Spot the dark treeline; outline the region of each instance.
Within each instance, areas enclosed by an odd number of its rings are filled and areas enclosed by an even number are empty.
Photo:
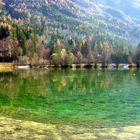
[[[34,26],[24,22],[20,21],[11,21],[9,16],[6,20],[0,20],[0,61],[9,60],[13,60],[20,64],[40,65],[45,64],[64,65],[79,64],[95,64],[100,63],[104,64],[115,63],[115,64],[126,63],[132,64],[133,63],[140,63],[140,43],[136,48],[130,45],[119,41],[110,41],[105,39],[101,36],[85,37],[81,38],[61,35],[61,34],[57,32],[51,33],[48,32],[48,28],[44,26]]]

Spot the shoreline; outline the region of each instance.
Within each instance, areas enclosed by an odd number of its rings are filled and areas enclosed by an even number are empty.
[[[74,64],[70,65],[14,65],[14,67],[18,69],[22,69],[37,68],[61,68],[63,69],[70,68],[74,69],[72,68],[76,69],[81,68],[87,68],[102,69],[118,69],[122,68],[125,69],[136,68],[140,68],[140,67],[135,64],[118,64],[120,65],[116,64],[109,64],[105,65],[99,64]]]
[[[134,126],[129,126],[117,128],[103,128],[99,129],[95,128],[90,128],[74,127],[66,125],[60,126],[59,126],[52,124],[45,124],[32,121],[28,121],[15,119],[6,117],[5,116],[1,116],[0,119],[0,138],[1,136],[2,140],[7,139],[33,139],[37,140],[39,139],[43,140],[47,139],[58,140],[66,139],[75,140],[83,140],[90,139],[88,140],[98,139],[102,140],[102,139],[106,140],[111,139],[122,139],[120,140],[127,139],[131,139],[136,140],[140,139],[140,125]]]
[[[79,64],[63,65],[58,65],[42,64],[33,65],[29,64],[17,64],[13,62],[14,63],[10,62],[12,63],[0,63],[0,71],[4,71],[5,69],[5,71],[10,70],[10,71],[14,69],[23,69],[38,68],[57,68],[55,69],[60,68],[65,69],[69,68],[76,69],[82,68],[86,68],[89,69],[87,68],[102,69],[129,69],[134,68],[139,69],[140,67],[139,65],[135,64],[100,64],[102,63],[94,64]]]

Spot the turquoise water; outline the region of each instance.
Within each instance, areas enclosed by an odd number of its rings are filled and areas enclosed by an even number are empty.
[[[3,115],[26,120],[31,120],[44,123],[63,124],[76,125],[80,126],[85,125],[85,126],[101,128],[104,127],[116,127],[132,125],[140,125],[140,71],[136,70],[96,70],[88,69],[70,70],[72,69],[62,70],[30,69],[32,70],[17,70],[12,73],[0,73],[0,111],[1,115]]]

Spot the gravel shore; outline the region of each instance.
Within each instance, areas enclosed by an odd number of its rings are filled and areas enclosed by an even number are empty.
[[[31,121],[26,121],[20,120],[4,117],[0,117],[0,139],[3,140],[14,140],[18,139],[23,140],[67,140],[91,140],[95,139],[100,140],[110,140],[108,139],[115,140],[140,140],[140,126],[131,126],[119,128],[105,128],[101,129],[83,128],[71,127],[66,125],[62,126],[55,126],[57,125],[39,123]]]

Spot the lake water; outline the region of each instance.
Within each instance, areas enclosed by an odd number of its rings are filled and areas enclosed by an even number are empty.
[[[102,70],[82,69],[74,70],[70,69],[64,70],[30,69],[32,70],[17,70],[12,73],[0,73],[0,113],[1,115],[19,119],[36,121],[36,122],[56,124],[59,125],[63,124],[67,124],[73,126],[82,126],[98,128],[123,127],[133,125],[140,125],[140,71],[136,70]]]

